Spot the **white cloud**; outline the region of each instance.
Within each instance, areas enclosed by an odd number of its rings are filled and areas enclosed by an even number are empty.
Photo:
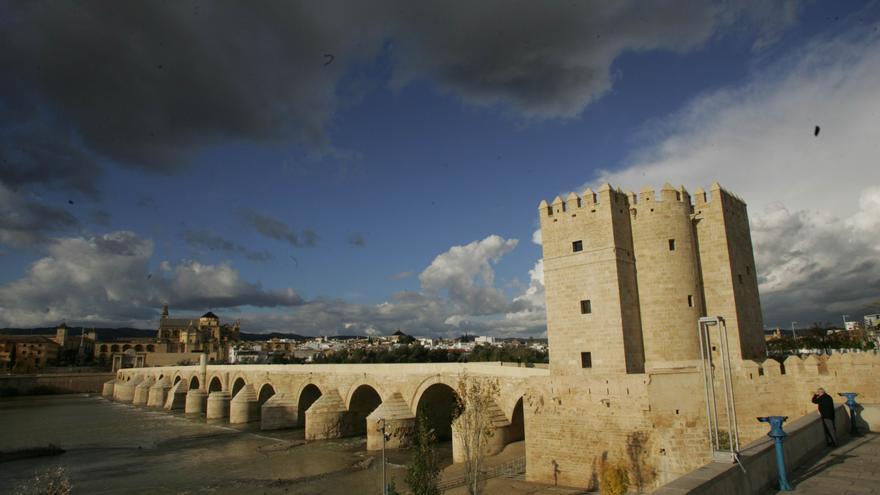
[[[0,287],[0,326],[54,325],[61,321],[94,326],[129,325],[149,328],[155,326],[158,307],[167,302],[173,309],[200,311],[210,308],[233,308],[246,331],[281,331],[305,334],[389,334],[398,328],[412,334],[457,336],[465,332],[528,335],[540,334],[544,331],[542,274],[538,264],[532,272],[530,286],[523,295],[510,302],[494,284],[494,265],[517,245],[517,240],[493,235],[462,246],[454,246],[437,256],[421,274],[422,292],[397,292],[387,301],[373,305],[326,299],[303,301],[293,289],[265,290],[258,283],[246,282],[230,264],[205,264],[191,259],[174,264],[164,259],[151,271],[154,243],[127,230],[90,238],[74,237],[57,239],[49,244],[47,255],[31,265],[23,277]],[[253,311],[239,306],[274,307],[274,311]]]
[[[515,239],[505,239],[497,235],[491,235],[482,240],[475,241],[463,246],[454,246],[434,259],[432,263],[419,276],[422,288],[427,294],[437,294],[445,290],[451,302],[455,303],[466,313],[472,315],[488,315],[500,313],[509,304],[503,292],[494,287],[494,272],[491,265],[497,263],[503,255],[515,248],[519,242]]]
[[[532,242],[537,245],[542,245],[542,233],[540,229],[540,227],[533,232],[532,237]]]
[[[225,264],[209,265],[193,261],[185,261],[175,265],[164,261],[156,273],[151,272],[150,263],[153,253],[153,242],[125,230],[88,238],[76,237],[56,239],[49,245],[47,255],[33,263],[22,278],[0,287],[0,324],[7,326],[26,326],[56,324],[61,321],[88,324],[155,324],[156,308],[167,302],[177,309],[201,310],[211,307],[232,307],[247,305],[268,307],[297,305],[302,302],[293,290],[266,291],[258,284],[242,280],[236,270]]]
[[[762,67],[747,85],[703,95],[662,125],[662,137],[635,153],[630,167],[601,173],[595,183],[607,181],[636,190],[645,184],[657,186],[666,181],[706,187],[716,180],[745,199],[749,205],[766,324],[773,325],[831,319],[836,322],[841,311],[859,315],[864,300],[876,297],[880,276],[880,264],[876,263],[880,232],[877,227],[880,174],[876,161],[880,151],[877,117],[880,113],[880,43],[877,35],[858,30],[841,37],[813,42],[769,67]],[[814,136],[814,126],[820,126],[819,136]]]

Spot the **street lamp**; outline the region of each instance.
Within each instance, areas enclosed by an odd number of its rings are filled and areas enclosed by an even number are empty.
[[[389,438],[386,433],[386,422],[385,418],[379,418],[376,423],[380,424],[379,429],[382,435],[382,495],[387,495],[387,490],[386,465],[386,456],[385,452],[386,446],[386,442]]]
[[[791,323],[791,327],[793,338],[796,339],[796,334],[795,325],[799,323],[796,321],[792,321]]]

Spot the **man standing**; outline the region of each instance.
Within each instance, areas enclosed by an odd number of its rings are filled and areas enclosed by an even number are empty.
[[[838,446],[835,423],[835,412],[833,400],[825,391],[823,388],[819,388],[812,398],[812,402],[818,405],[819,412],[822,419],[827,446]]]

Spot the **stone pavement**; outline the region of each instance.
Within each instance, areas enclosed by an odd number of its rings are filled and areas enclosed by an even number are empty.
[[[781,494],[788,493],[810,495],[821,495],[880,494],[880,434],[870,433],[860,437],[850,437],[845,444],[829,452],[812,464],[801,468],[788,475],[795,489],[793,492],[771,492]]]

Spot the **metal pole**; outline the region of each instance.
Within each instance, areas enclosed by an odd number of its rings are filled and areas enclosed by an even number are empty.
[[[729,429],[728,431],[730,448],[734,454],[738,454],[739,448],[738,429],[737,425],[735,403],[732,378],[732,373],[730,367],[730,359],[726,328],[726,323],[719,316],[719,333],[722,349],[723,369],[725,381],[725,394],[728,406],[727,408]]]
[[[387,495],[386,463],[386,453],[385,455],[386,439],[385,432],[386,428],[385,419],[381,418],[382,448],[382,494]]]
[[[846,331],[846,326],[847,320],[846,322],[846,317],[850,315],[842,315],[844,326],[843,325],[843,330]]]
[[[707,357],[708,355],[705,342],[709,336],[704,335],[706,328],[701,321],[698,325],[700,342],[701,362],[703,368],[704,388],[706,401],[707,417],[707,431],[710,441],[710,451],[714,456],[715,446],[715,441],[713,433],[713,422],[710,404],[710,390],[711,386],[708,378],[709,374],[709,364],[707,364]]]
[[[795,324],[799,323],[795,321],[794,321],[792,322],[791,323],[791,327],[793,339],[796,339],[796,335]]]

